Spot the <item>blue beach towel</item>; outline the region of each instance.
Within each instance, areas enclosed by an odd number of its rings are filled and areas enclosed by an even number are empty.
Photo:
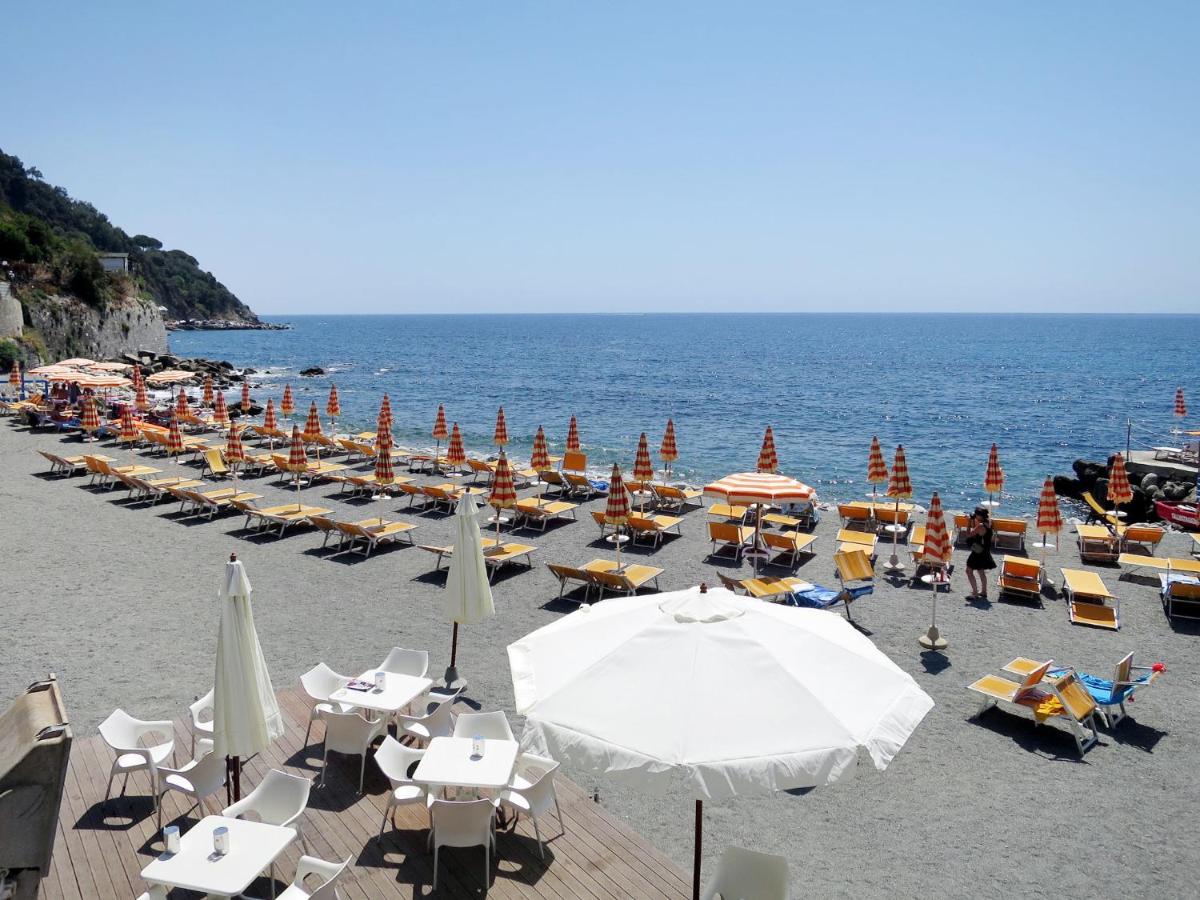
[[[1105,706],[1116,705],[1126,701],[1134,690],[1134,686],[1126,686],[1114,691],[1114,683],[1110,680],[1079,672],[1077,677],[1098,705]],[[1066,674],[1069,670],[1063,666],[1050,669],[1047,673],[1048,677],[1056,678]],[[1143,684],[1148,682],[1150,676],[1146,675],[1135,679],[1136,683]]]
[[[826,609],[838,602],[842,591],[814,584],[812,588],[791,593],[786,600],[787,604],[799,607]],[[873,592],[873,585],[868,584],[846,589],[852,600]]]

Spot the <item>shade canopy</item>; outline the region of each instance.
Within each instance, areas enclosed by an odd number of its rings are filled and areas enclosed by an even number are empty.
[[[219,597],[221,608],[216,660],[213,723],[214,752],[221,756],[248,757],[265,750],[284,733],[283,723],[255,627],[251,601],[252,588],[240,560],[227,563]]]
[[[188,382],[193,380],[197,377],[196,373],[180,370],[166,370],[164,371],[147,376],[146,381],[151,384],[157,384],[161,385]]]
[[[495,611],[477,518],[479,508],[473,495],[465,492],[458,502],[454,518],[454,552],[451,557],[443,599],[443,609],[449,621],[459,624],[476,624],[493,615]]]
[[[570,614],[530,634],[508,647],[517,712],[527,717],[522,742],[528,750],[549,755],[580,772],[606,774],[638,790],[661,794],[682,781],[695,799],[713,799],[822,785],[835,781],[853,769],[860,750],[866,750],[877,769],[885,769],[934,703],[908,675],[842,618],[821,610],[789,608],[715,589],[705,593],[693,588],[671,593],[608,600]],[[737,725],[714,728],[713,713],[719,710],[735,713]]]
[[[382,485],[391,485],[395,479],[392,460],[392,439],[390,430],[377,430],[374,466],[374,475],[376,483]]]
[[[772,473],[747,472],[732,474],[708,485],[703,489],[706,496],[732,504],[807,502],[815,496],[814,488],[789,477]]]
[[[278,422],[276,416],[274,403],[274,399],[268,399],[267,405],[264,413],[263,428],[270,431],[278,430]]]
[[[495,467],[488,496],[488,503],[497,510],[515,507],[518,497],[514,483],[512,470],[502,449]]]
[[[337,390],[335,385],[331,385],[329,394],[326,405],[326,415],[332,418],[337,418],[341,413],[340,401]]]
[[[323,432],[316,403],[312,400],[301,437],[306,441],[312,441],[322,436]]]
[[[214,394],[213,383],[211,375],[206,374],[204,377],[202,392],[202,403],[207,406],[211,406],[214,401]]]
[[[212,419],[213,423],[221,427],[227,427],[230,423],[227,406],[223,393],[217,393],[214,408]]]

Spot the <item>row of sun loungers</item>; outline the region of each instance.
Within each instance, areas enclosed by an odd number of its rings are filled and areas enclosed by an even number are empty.
[[[664,570],[656,567],[638,564],[627,564],[619,568],[614,560],[595,559],[580,567],[557,564],[548,564],[547,568],[559,581],[561,599],[569,584],[577,584],[585,587],[584,600],[594,587],[598,593],[598,599],[602,599],[605,591],[631,596],[647,584],[653,584],[654,590],[659,590],[658,579]]]

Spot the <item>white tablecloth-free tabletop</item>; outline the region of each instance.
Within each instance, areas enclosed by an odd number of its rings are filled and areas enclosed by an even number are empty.
[[[435,737],[430,743],[412,776],[414,782],[445,787],[501,789],[507,786],[514,770],[519,747],[516,741],[484,739],[484,754],[478,759],[471,759],[473,739],[460,737]]]
[[[375,688],[365,691],[359,691],[342,688],[330,694],[330,701],[370,710],[387,713],[393,713],[403,709],[432,686],[432,680],[427,678],[393,673],[385,673],[385,688],[381,691]],[[377,670],[372,669],[360,674],[359,680],[374,683]]]
[[[173,854],[163,853],[145,867],[140,875],[149,883],[229,897],[240,895],[297,837],[293,828],[219,816],[207,816],[180,837],[180,852]],[[212,833],[219,825],[229,828],[229,853],[220,857],[214,856]]]

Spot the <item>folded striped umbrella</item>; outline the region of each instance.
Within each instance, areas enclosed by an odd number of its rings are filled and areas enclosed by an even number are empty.
[[[502,405],[498,411],[494,432],[493,443],[499,447],[503,447],[509,443],[509,438],[504,410]]]
[[[172,417],[169,425],[166,449],[168,455],[177,456],[184,451],[184,444],[177,415]]]
[[[467,457],[464,444],[459,427],[458,423],[455,421],[451,432],[446,455],[446,463],[451,466],[457,467],[465,464]]]
[[[447,439],[448,435],[446,418],[443,405],[439,404],[435,422],[431,434],[437,442]]]
[[[951,560],[952,548],[941,501],[938,493],[934,492],[927,515],[924,551],[924,555],[928,560],[946,565]]]
[[[295,410],[294,398],[290,384],[286,384],[283,393],[280,406],[280,411],[283,416],[287,418],[291,417]],[[248,388],[244,388],[243,395],[243,403],[248,397]]]
[[[778,460],[771,426],[768,426],[765,432],[756,468],[759,473],[775,473],[778,469]]]
[[[579,436],[576,417],[572,416],[570,420],[566,442],[566,450],[576,452],[581,451],[581,444]]]
[[[264,430],[273,431],[278,430],[278,425],[273,398],[268,400],[264,415],[263,426]]]
[[[815,495],[814,488],[795,479],[775,473],[745,472],[728,475],[704,487],[705,496],[733,505],[785,503],[811,501]]]
[[[312,441],[323,435],[322,427],[319,418],[316,402],[312,400],[302,434],[302,438],[306,441]]]
[[[609,485],[609,494],[606,503],[604,517],[607,524],[615,526],[627,525],[631,509],[629,494],[625,487],[619,465],[614,464]]]
[[[547,442],[543,427],[539,426],[535,435],[530,463],[530,467],[539,472],[550,468],[551,464]]]
[[[671,468],[671,464],[678,459],[679,455],[676,440],[675,429],[672,418],[668,420],[660,446],[659,455],[664,464],[668,478]]]
[[[867,482],[873,485],[887,484],[889,477],[889,472],[881,448],[878,437],[873,436],[869,453],[868,464]]]
[[[1051,477],[1046,477],[1039,500],[1036,526],[1038,531],[1044,534],[1057,534],[1061,532],[1063,524],[1058,500]]]
[[[1187,409],[1184,396],[1184,392],[1182,387],[1178,387],[1175,394],[1174,411],[1174,416],[1178,418],[1186,417],[1187,413]]]
[[[634,480],[649,481],[654,478],[654,470],[649,451],[647,435],[644,431],[640,436],[632,472]]]
[[[119,433],[120,440],[127,443],[131,443],[138,440],[140,435],[131,405],[125,405],[122,410]]]
[[[97,402],[94,396],[89,396],[84,399],[83,404],[81,418],[81,429],[90,434],[98,430],[101,426],[100,419],[97,407]]]
[[[211,407],[214,402],[214,397],[213,384],[211,375],[206,374],[204,378],[202,393],[202,401],[205,406]]]
[[[985,474],[984,488],[990,495],[998,494],[1003,490],[1004,476],[999,460],[997,444],[993,443],[990,451]]]
[[[392,442],[390,431],[380,430],[377,436],[374,472],[376,483],[382,485],[388,485],[394,483],[394,474],[391,454]]]
[[[235,425],[229,429],[224,455],[229,462],[233,462],[246,463],[248,459],[241,437],[242,427]]]
[[[386,423],[381,430],[391,430],[393,418],[389,395],[385,393],[382,400],[378,418],[379,423]]]
[[[240,403],[243,414],[247,414],[252,404],[252,400],[250,392],[250,386],[248,382],[244,380],[242,384]]]
[[[185,390],[181,387],[176,400],[175,411],[176,415],[183,417],[189,413],[189,407],[188,398]]]
[[[498,510],[515,507],[517,500],[517,495],[514,483],[512,471],[507,459],[505,452],[501,449],[495,468],[488,497],[488,503]]]
[[[135,404],[139,410],[145,411],[149,409],[151,404],[148,399],[145,381],[139,377],[135,386]]]
[[[308,460],[306,448],[299,426],[293,425],[288,462],[288,472],[299,473],[306,471],[308,464]]]
[[[340,401],[335,384],[331,386],[326,406],[326,415],[332,419],[336,419],[341,414]]]
[[[228,428],[230,421],[227,407],[223,392],[217,392],[215,400],[215,405],[212,419],[213,423],[222,428]]]
[[[912,497],[913,491],[907,467],[903,446],[897,445],[892,471],[888,484],[886,495],[898,500]]]
[[[20,390],[21,380],[21,371],[19,361],[14,360],[10,370],[8,380],[11,387],[16,391]]]
[[[1134,497],[1128,480],[1124,458],[1121,453],[1117,453],[1113,458],[1109,471],[1109,477],[1107,493],[1108,500],[1118,507],[1122,504],[1130,502]]]

